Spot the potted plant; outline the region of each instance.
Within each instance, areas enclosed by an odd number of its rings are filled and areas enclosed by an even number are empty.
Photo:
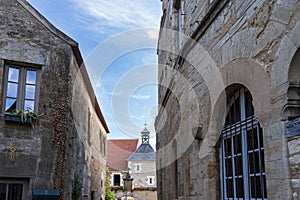
[[[5,113],[4,115],[4,119],[5,121],[9,121],[21,123],[25,123],[32,124],[36,122],[37,118],[36,112],[35,114],[33,110],[30,109],[22,110],[13,109],[10,113]]]

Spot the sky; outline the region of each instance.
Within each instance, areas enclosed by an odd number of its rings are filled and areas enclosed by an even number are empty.
[[[54,25],[63,32],[79,43],[79,48],[85,61],[88,72],[103,114],[108,125],[110,132],[107,139],[119,139],[140,138],[140,133],[144,127],[145,122],[151,134],[150,141],[153,147],[155,147],[155,142],[154,121],[157,114],[157,60],[156,49],[161,13],[161,4],[160,0],[50,0],[28,0],[28,2]]]

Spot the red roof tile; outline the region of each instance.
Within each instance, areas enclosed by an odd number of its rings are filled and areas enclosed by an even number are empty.
[[[122,139],[118,140],[107,140],[107,162],[109,167],[111,171],[127,171],[128,167],[127,162],[128,157],[136,150],[138,142],[138,139]]]

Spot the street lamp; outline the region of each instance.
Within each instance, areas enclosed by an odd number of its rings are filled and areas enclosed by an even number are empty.
[[[127,199],[128,195],[130,198],[132,195],[132,185],[133,179],[129,173],[129,170],[126,175],[123,179],[124,183],[124,187],[123,190],[125,195],[125,199],[127,200],[128,198]]]

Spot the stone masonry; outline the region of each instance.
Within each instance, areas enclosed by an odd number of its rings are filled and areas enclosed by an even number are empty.
[[[157,145],[157,176],[158,200],[180,199],[201,200],[223,199],[223,190],[220,178],[220,134],[224,124],[224,116],[226,116],[227,96],[232,95],[233,90],[242,86],[248,89],[253,98],[254,115],[260,124],[263,132],[264,156],[266,175],[266,190],[268,199],[300,199],[300,130],[299,118],[300,114],[300,50],[300,1],[293,0],[162,0],[163,15],[161,19],[161,27],[158,48],[158,54],[159,68],[158,72],[159,88],[158,100],[161,108],[156,119]]]
[[[58,189],[60,193],[60,199],[71,199],[74,192],[75,175],[78,174],[82,187],[79,191],[81,198],[92,199],[104,199],[105,193],[106,161],[106,138],[109,131],[106,124],[96,99],[82,59],[77,43],[57,29],[51,24],[24,0],[0,0],[0,89],[1,93],[0,100],[1,113],[0,122],[0,183],[21,182],[23,186],[23,199],[32,199],[32,189]],[[5,71],[8,64],[19,66],[32,67],[39,70],[35,96],[37,120],[33,126],[25,123],[12,122],[5,119],[4,106]],[[22,152],[15,152],[15,161],[11,161],[9,152],[1,150],[6,147],[10,147],[13,141],[17,148],[21,148]]]

